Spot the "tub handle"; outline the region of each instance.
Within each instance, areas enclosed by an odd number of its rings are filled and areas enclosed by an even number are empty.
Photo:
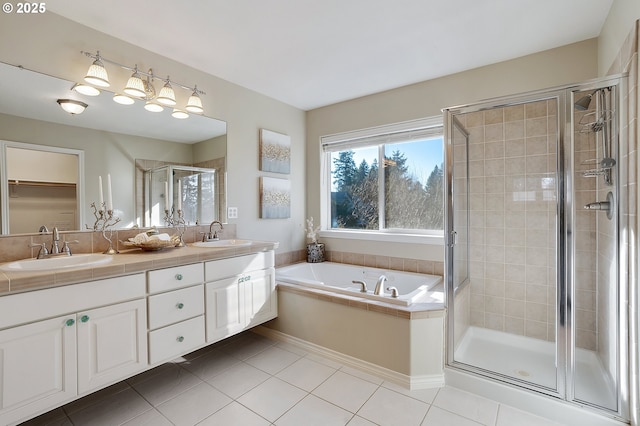
[[[365,293],[367,292],[367,286],[365,282],[360,280],[353,280],[352,283],[354,284],[358,284],[362,287],[361,288],[360,292]]]
[[[395,287],[387,287],[386,290],[391,292],[391,297],[394,298],[398,298],[399,296],[398,289]]]

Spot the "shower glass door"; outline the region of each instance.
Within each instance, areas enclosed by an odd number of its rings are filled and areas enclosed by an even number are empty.
[[[624,110],[620,101],[622,77],[611,78],[444,110],[446,143],[447,237],[446,262],[448,326],[447,365],[571,402],[623,420],[628,419],[627,395],[627,320],[627,285],[620,285],[625,265],[620,223],[625,204],[620,202],[620,177],[627,174],[619,129]]]
[[[451,291],[448,301],[454,299],[453,318],[449,362],[460,367],[489,372],[503,380],[541,389],[554,395],[560,391],[557,364],[556,325],[557,299],[556,288],[558,244],[558,189],[560,172],[557,166],[558,138],[558,96],[547,95],[530,99],[524,99],[505,107],[486,106],[457,111],[450,119],[451,129],[450,147],[453,157],[450,163],[452,203],[450,207],[452,229],[450,241],[448,264],[453,265]],[[464,263],[468,264],[468,283],[464,279]]]

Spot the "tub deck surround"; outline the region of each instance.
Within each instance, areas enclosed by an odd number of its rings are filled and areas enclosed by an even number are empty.
[[[423,389],[443,386],[444,382],[444,320],[445,312],[443,286],[442,282],[428,290],[420,302],[405,306],[359,297],[357,293],[350,295],[324,290],[319,287],[307,287],[279,280],[276,268],[276,278],[279,314],[277,318],[263,325],[263,332],[276,339],[302,346],[307,350],[320,353],[362,370],[376,374],[410,389]],[[353,277],[342,277],[350,281]]]
[[[226,248],[201,248],[189,246],[178,248],[172,248],[151,252],[145,252],[139,249],[123,250],[118,254],[113,255],[113,259],[110,263],[89,267],[67,268],[63,270],[45,271],[0,271],[0,296],[11,294],[18,292],[34,290],[126,275],[174,266],[220,259],[273,250],[279,246],[277,242],[255,241],[249,246]]]
[[[302,287],[298,285],[279,281],[276,278],[277,284],[278,292],[283,292],[297,294],[309,298],[369,311],[406,319],[420,319],[438,317],[443,315],[444,306],[443,297],[443,289],[441,285],[428,292],[423,302],[415,303],[411,305],[407,306],[398,305],[375,300],[366,299],[332,292],[315,288]]]

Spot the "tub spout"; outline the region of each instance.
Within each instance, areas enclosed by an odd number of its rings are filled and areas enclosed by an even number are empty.
[[[374,292],[375,296],[376,295],[384,296],[384,284],[387,279],[386,275],[382,275],[378,278]]]

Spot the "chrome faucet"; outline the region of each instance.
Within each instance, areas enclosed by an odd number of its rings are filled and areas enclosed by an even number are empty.
[[[54,227],[53,230],[52,246],[51,247],[50,254],[58,254],[60,253],[59,242],[60,238],[59,237],[59,231],[57,227]]]
[[[39,229],[38,233],[47,233],[49,232],[47,227],[45,226],[47,225],[42,225]]]
[[[375,287],[374,294],[377,295],[384,296],[384,284],[387,279],[386,275],[381,275],[378,279]]]
[[[209,232],[207,233],[203,233],[203,237],[202,241],[204,242],[209,241],[214,241],[219,240],[218,232],[220,232],[223,230],[223,226],[221,222],[216,220],[210,224]],[[212,227],[216,224],[220,225],[219,226],[219,229],[214,231]]]
[[[36,256],[37,259],[41,259],[48,258],[54,256],[71,256],[72,252],[69,245],[79,243],[78,240],[67,241],[63,241],[63,247],[64,248],[60,249],[59,244],[60,239],[59,232],[58,228],[54,226],[52,234],[52,241],[51,250],[48,250],[45,243],[30,244],[29,247],[38,247],[39,250]]]
[[[365,281],[359,280],[353,280],[352,282],[353,284],[357,284],[361,286],[360,292],[365,293],[367,293],[367,286]]]

